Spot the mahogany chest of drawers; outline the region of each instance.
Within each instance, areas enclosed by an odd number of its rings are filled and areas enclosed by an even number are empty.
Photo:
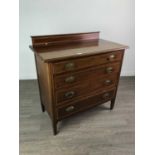
[[[89,33],[83,33],[69,34],[59,35],[37,36],[32,36],[32,41],[33,45],[29,47],[34,51],[35,56],[38,81],[39,86],[41,103],[42,111],[47,111],[52,121],[54,135],[57,134],[57,123],[61,120],[72,115],[83,111],[93,107],[100,104],[110,101],[110,109],[113,109],[115,101],[117,90],[120,74],[124,52],[127,46],[122,45],[104,40],[99,39],[99,32],[91,32]]]

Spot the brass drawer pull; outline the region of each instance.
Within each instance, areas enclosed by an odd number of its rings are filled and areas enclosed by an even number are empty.
[[[111,73],[113,71],[113,67],[107,67],[106,70],[107,73]]]
[[[67,63],[65,66],[65,69],[69,71],[69,70],[73,70],[75,68],[75,64],[73,62],[69,62],[71,63]]]
[[[116,56],[113,54],[111,54],[108,58],[108,60],[113,60]]]
[[[75,77],[74,76],[70,76],[66,78],[65,81],[67,83],[71,83],[75,81]]]
[[[65,109],[66,112],[70,112],[74,110],[76,108],[74,106],[70,106]]]
[[[107,85],[111,84],[113,82],[110,80],[106,80],[103,82]]]
[[[73,91],[68,91],[70,92],[66,92],[64,96],[66,97],[64,98],[68,98],[68,99],[73,97],[75,94],[75,92]]]
[[[110,94],[108,93],[104,93],[102,96],[102,98],[105,98],[110,97]]]

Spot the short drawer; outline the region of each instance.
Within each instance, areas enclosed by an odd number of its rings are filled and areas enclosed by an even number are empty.
[[[123,54],[123,52],[121,51],[113,51],[115,52],[106,53],[108,54],[103,54],[99,56],[98,61],[97,63],[100,64],[105,63],[109,63],[122,60]]]
[[[104,65],[98,66],[100,67],[95,67],[91,69],[85,70],[80,71],[80,72],[64,74],[65,75],[58,75],[54,77],[55,87],[57,89],[64,87],[70,87],[78,84],[82,84],[86,82],[85,81],[92,79],[94,80],[96,78],[104,78],[104,76],[109,75],[116,73],[118,73],[120,69],[120,62],[116,62],[112,63],[109,63]]]
[[[92,97],[87,98],[81,101],[73,103],[73,104],[65,106],[62,107],[57,109],[57,115],[58,119],[61,119],[73,114],[77,113],[78,112],[94,106],[98,104],[101,104],[107,101],[112,99],[114,95],[115,91],[115,89],[110,89],[112,90],[108,90],[96,95]]]
[[[115,52],[111,52],[103,54],[92,56],[80,58],[72,59],[70,60],[60,61],[53,63],[54,68],[53,69],[54,74],[57,74],[66,72],[75,71],[79,69],[86,68],[93,66],[107,63],[111,62],[120,61],[122,58],[123,52],[121,51],[113,51]]]

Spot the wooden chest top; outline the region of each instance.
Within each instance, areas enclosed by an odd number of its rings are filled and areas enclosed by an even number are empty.
[[[30,46],[31,49],[35,52],[37,52],[39,57],[41,57],[42,60],[46,62],[51,61],[59,60],[69,58],[74,58],[86,56],[99,54],[102,53],[107,53],[107,52],[119,50],[128,48],[128,46],[116,43],[98,38],[99,32],[93,32],[91,33],[84,33],[78,34],[82,39],[80,41],[79,39],[77,40],[74,39],[74,35],[77,39],[77,34],[75,34],[65,35],[37,36],[32,36],[33,46]],[[57,41],[55,38],[53,39],[52,39],[53,36],[59,36],[58,37]],[[66,42],[66,36],[68,40]],[[86,37],[84,38],[81,37],[84,36]]]

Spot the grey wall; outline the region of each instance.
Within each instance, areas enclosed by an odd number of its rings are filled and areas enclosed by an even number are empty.
[[[20,41],[19,54],[20,58],[19,65],[20,66],[19,71],[20,72],[19,77],[21,79],[35,79],[36,75],[34,59],[33,54],[28,46],[32,43],[30,37],[32,35],[57,34],[64,33],[68,33],[96,31],[101,31],[100,37],[109,40],[128,45],[131,48],[126,51],[121,75],[126,76],[131,76],[135,74],[134,61],[135,57],[134,52],[134,0],[20,0]]]

